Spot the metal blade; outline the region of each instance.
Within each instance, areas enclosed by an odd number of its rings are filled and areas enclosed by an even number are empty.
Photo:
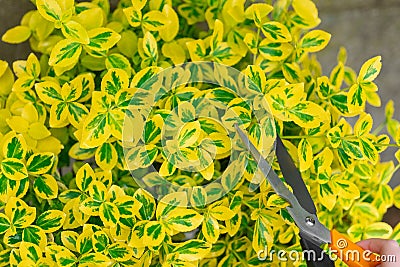
[[[247,135],[235,124],[236,130],[244,144],[251,154],[257,163],[259,168],[268,180],[270,185],[278,195],[289,202],[290,206],[286,208],[300,230],[309,241],[319,246],[326,243],[330,243],[331,241],[330,231],[323,225],[319,221],[315,213],[310,213],[300,205],[298,200],[293,193],[289,190],[272,169],[271,165],[265,160],[257,149],[250,141]]]
[[[239,135],[245,146],[249,151],[255,160],[258,164],[258,166],[264,175],[268,180],[270,184],[276,193],[280,196],[285,199],[292,205],[295,201],[295,197],[292,192],[288,189],[278,176],[272,169],[271,165],[266,161],[254,145],[250,141],[247,135],[236,125],[234,125]]]
[[[292,187],[294,195],[298,199],[301,206],[306,210],[311,213],[316,214],[316,208],[307,188],[303,180],[299,171],[296,167],[293,161],[288,152],[284,146],[279,136],[277,136],[276,156],[277,156],[280,167],[286,182]]]

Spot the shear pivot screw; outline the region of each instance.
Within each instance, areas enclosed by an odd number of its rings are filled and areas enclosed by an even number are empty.
[[[306,216],[305,221],[308,226],[314,226],[315,224],[315,220],[311,217],[307,217]]]

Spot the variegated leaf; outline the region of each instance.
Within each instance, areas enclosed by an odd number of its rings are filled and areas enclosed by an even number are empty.
[[[55,158],[53,153],[34,153],[28,160],[26,165],[28,173],[35,175],[43,174],[49,171],[53,166],[55,159]]]
[[[100,27],[101,28],[96,28],[89,31],[88,33],[90,41],[88,45],[85,47],[87,47],[95,51],[102,51],[107,50],[111,48],[119,41],[121,37],[118,33],[113,30],[108,28],[104,28]]]
[[[36,177],[33,184],[33,188],[37,196],[44,199],[53,199],[57,197],[58,193],[58,185],[56,179],[51,175],[47,174],[43,174],[37,177]]]
[[[211,250],[211,244],[205,241],[197,239],[192,239],[194,240],[189,240],[180,244],[176,247],[174,248],[173,252],[177,253],[178,254],[178,258],[185,261],[196,261],[205,257]]]
[[[27,177],[28,173],[25,165],[21,160],[14,158],[6,158],[8,159],[4,159],[1,163],[1,169],[3,174],[8,178],[12,180],[21,180]]]
[[[61,67],[67,67],[74,66],[78,61],[82,50],[82,46],[80,43],[67,39],[63,40],[62,40],[56,44],[52,50],[49,61],[49,65],[51,66],[63,68]]]
[[[36,225],[38,226],[46,232],[44,233],[49,233],[54,232],[61,228],[64,223],[66,216],[64,212],[57,210],[49,210],[39,215],[36,221]]]

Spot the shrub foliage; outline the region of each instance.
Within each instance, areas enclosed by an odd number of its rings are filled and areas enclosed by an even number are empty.
[[[273,125],[294,159],[316,203],[319,217],[324,225],[346,233],[353,241],[373,237],[400,239],[400,225],[394,228],[381,221],[384,213],[393,205],[400,207],[400,188],[391,189],[387,183],[399,168],[400,152],[395,153],[397,161],[382,162],[380,155],[387,147],[400,145],[400,123],[393,118],[394,102],[386,104],[386,120],[373,129],[373,119],[365,110],[366,105],[381,106],[376,80],[381,68],[381,59],[378,55],[365,62],[357,73],[346,65],[346,49],[339,50],[336,67],[325,77],[314,53],[326,48],[331,35],[317,28],[320,22],[315,4],[309,0],[279,0],[262,3],[240,0],[121,0],[112,11],[108,0],[96,0],[76,3],[72,0],[35,0],[36,9],[22,16],[21,24],[7,31],[1,39],[9,43],[29,42],[33,51],[26,60],[18,60],[9,67],[5,61],[0,61],[0,150],[0,206],[0,266],[278,266],[280,261],[258,261],[256,252],[266,249],[301,250],[297,228],[285,209],[287,203],[276,195],[266,181],[253,179],[257,169],[250,156],[239,177],[225,176],[220,186],[206,187],[229,168],[226,163],[234,146],[226,129],[234,114],[240,114],[241,122],[258,148],[264,147],[262,140],[271,135],[254,119],[253,108],[223,85],[219,87],[195,83],[174,88],[153,103],[148,118],[130,108],[130,100],[152,76],[169,67],[187,62],[210,61],[234,67],[248,76],[255,90],[263,95],[274,118]],[[142,178],[148,188],[167,182],[192,189],[188,191],[165,191],[161,200],[133,180],[130,172]],[[136,127],[129,144],[123,142],[123,123],[131,123]],[[163,144],[164,127],[181,129],[173,141]],[[222,108],[227,112],[220,122],[211,118]],[[153,164],[159,175],[147,174],[146,169]],[[301,260],[288,262],[288,266],[307,266]],[[198,164],[188,171],[189,160]],[[224,186],[233,189],[222,196]],[[127,112],[132,116],[129,122],[124,119]],[[125,161],[126,148],[131,164]],[[248,189],[258,183],[255,190]],[[279,172],[278,164],[272,166]]]

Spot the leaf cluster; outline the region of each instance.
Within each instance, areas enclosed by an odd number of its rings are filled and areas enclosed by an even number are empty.
[[[345,63],[347,56],[344,48],[339,51],[337,64],[328,76],[324,76],[314,53],[326,48],[331,37],[326,31],[314,29],[320,22],[315,4],[310,0],[279,0],[262,3],[228,0],[120,0],[116,9],[111,10],[109,0],[96,0],[76,3],[72,0],[35,0],[36,9],[24,15],[19,25],[7,31],[1,39],[9,43],[29,42],[33,51],[26,60],[17,60],[11,66],[0,60],[0,238],[0,266],[281,266],[277,259],[267,262],[258,260],[256,252],[266,249],[300,250],[298,230],[285,208],[288,204],[276,194],[260,173],[254,160],[243,150],[230,165],[231,152],[241,147],[232,135],[234,122],[247,130],[254,145],[267,154],[276,133],[280,135],[301,173],[317,206],[318,215],[324,225],[346,233],[354,241],[372,237],[390,238],[400,241],[400,225],[393,228],[380,220],[388,208],[394,205],[400,208],[400,187],[393,189],[387,184],[400,167],[400,123],[394,117],[393,101],[386,104],[386,120],[373,130],[373,117],[366,112],[366,105],[381,106],[376,80],[381,68],[381,58],[377,56],[366,61],[357,73]],[[263,97],[250,104],[230,89],[237,81],[225,73],[219,73],[220,86],[201,83],[184,83],[189,79],[184,71],[174,72],[169,81],[170,87],[160,96],[151,95],[145,84],[158,87],[151,79],[170,66],[197,61],[209,61],[231,66],[248,76],[250,89]],[[379,155],[389,146],[397,147],[396,161],[383,162]],[[255,115],[258,105],[267,104],[271,116],[258,121]],[[287,266],[306,266],[300,259]],[[272,159],[274,171],[281,174],[276,161]],[[140,178],[145,185],[138,184],[131,175]],[[207,76],[206,72],[198,71],[198,77]],[[127,126],[135,131],[123,132]],[[149,172],[151,166],[158,172]]]

